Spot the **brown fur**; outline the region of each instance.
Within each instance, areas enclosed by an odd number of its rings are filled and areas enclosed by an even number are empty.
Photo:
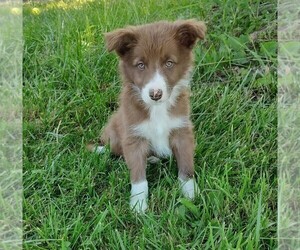
[[[176,84],[188,71],[191,67],[193,62],[192,48],[198,39],[203,39],[206,31],[205,23],[191,20],[171,22],[160,22],[141,26],[129,27],[111,32],[105,35],[108,51],[116,51],[121,60],[119,66],[123,81],[123,86],[120,98],[120,107],[116,113],[112,116],[101,137],[102,144],[110,144],[111,150],[114,154],[124,156],[131,173],[131,182],[135,183],[146,178],[146,159],[151,153],[149,145],[146,139],[132,135],[129,129],[132,125],[136,125],[150,118],[149,117],[148,109],[138,95],[137,89],[141,89],[149,80],[155,71],[158,64],[169,84],[168,88],[173,89]],[[178,129],[171,132],[170,137],[170,146],[177,160],[179,171],[179,177],[186,179],[192,177],[194,173],[193,161],[194,145],[194,138],[191,124],[189,127]],[[189,91],[184,89],[178,97],[176,105],[170,108],[169,112],[173,117],[188,116],[190,111],[189,104]],[[136,70],[136,65],[141,60],[147,65],[147,71],[142,74]],[[176,70],[171,71],[163,66],[165,62],[170,57],[175,64]]]

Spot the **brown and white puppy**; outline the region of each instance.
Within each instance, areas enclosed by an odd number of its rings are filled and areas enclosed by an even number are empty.
[[[189,117],[190,113],[189,96],[189,84],[193,63],[192,49],[198,39],[203,39],[206,31],[205,23],[195,20],[182,20],[174,22],[168,22],[164,21],[140,26],[132,26],[105,34],[108,51],[115,51],[120,59],[119,66],[123,82],[123,86],[120,99],[120,106],[117,112],[112,116],[101,137],[102,145],[94,148],[99,153],[103,152],[105,143],[109,145],[113,154],[123,155],[130,171],[131,191],[130,206],[138,212],[144,212],[147,207],[148,185],[146,178],[146,171],[147,157],[154,155],[160,157],[168,156],[174,153],[178,167],[178,176],[181,183],[181,188],[184,196],[193,199],[198,189],[194,178],[194,165],[193,161],[194,147],[194,138],[192,124]]]

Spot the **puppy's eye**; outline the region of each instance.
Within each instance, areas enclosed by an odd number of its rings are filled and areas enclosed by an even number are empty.
[[[165,64],[166,67],[168,68],[172,68],[174,64],[174,62],[170,60],[168,60]]]
[[[145,64],[143,62],[139,62],[137,65],[138,69],[143,70],[145,69]]]

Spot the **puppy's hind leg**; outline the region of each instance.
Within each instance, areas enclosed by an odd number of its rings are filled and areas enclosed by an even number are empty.
[[[89,144],[87,145],[87,149],[92,152],[99,154],[105,153],[109,144],[111,152],[115,155],[122,155],[122,150],[120,132],[119,132],[121,128],[120,125],[117,114],[116,114],[111,117],[111,118],[109,122],[105,128],[104,128],[98,144]]]
[[[113,119],[110,124],[106,127],[100,139],[101,146],[99,147],[103,147],[105,153],[105,147],[109,146],[112,154],[119,156],[123,154],[123,152],[121,142],[121,136],[119,132],[119,126],[117,123],[113,123]]]

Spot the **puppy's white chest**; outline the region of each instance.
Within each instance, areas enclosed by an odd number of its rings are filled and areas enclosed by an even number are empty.
[[[134,134],[142,137],[148,140],[150,144],[152,150],[159,156],[169,156],[172,152],[170,147],[169,140],[170,132],[175,129],[181,128],[187,125],[188,121],[188,117],[173,117],[169,115],[168,111],[166,106],[162,105],[158,105],[150,108],[150,118],[140,124],[135,126],[133,129]]]

